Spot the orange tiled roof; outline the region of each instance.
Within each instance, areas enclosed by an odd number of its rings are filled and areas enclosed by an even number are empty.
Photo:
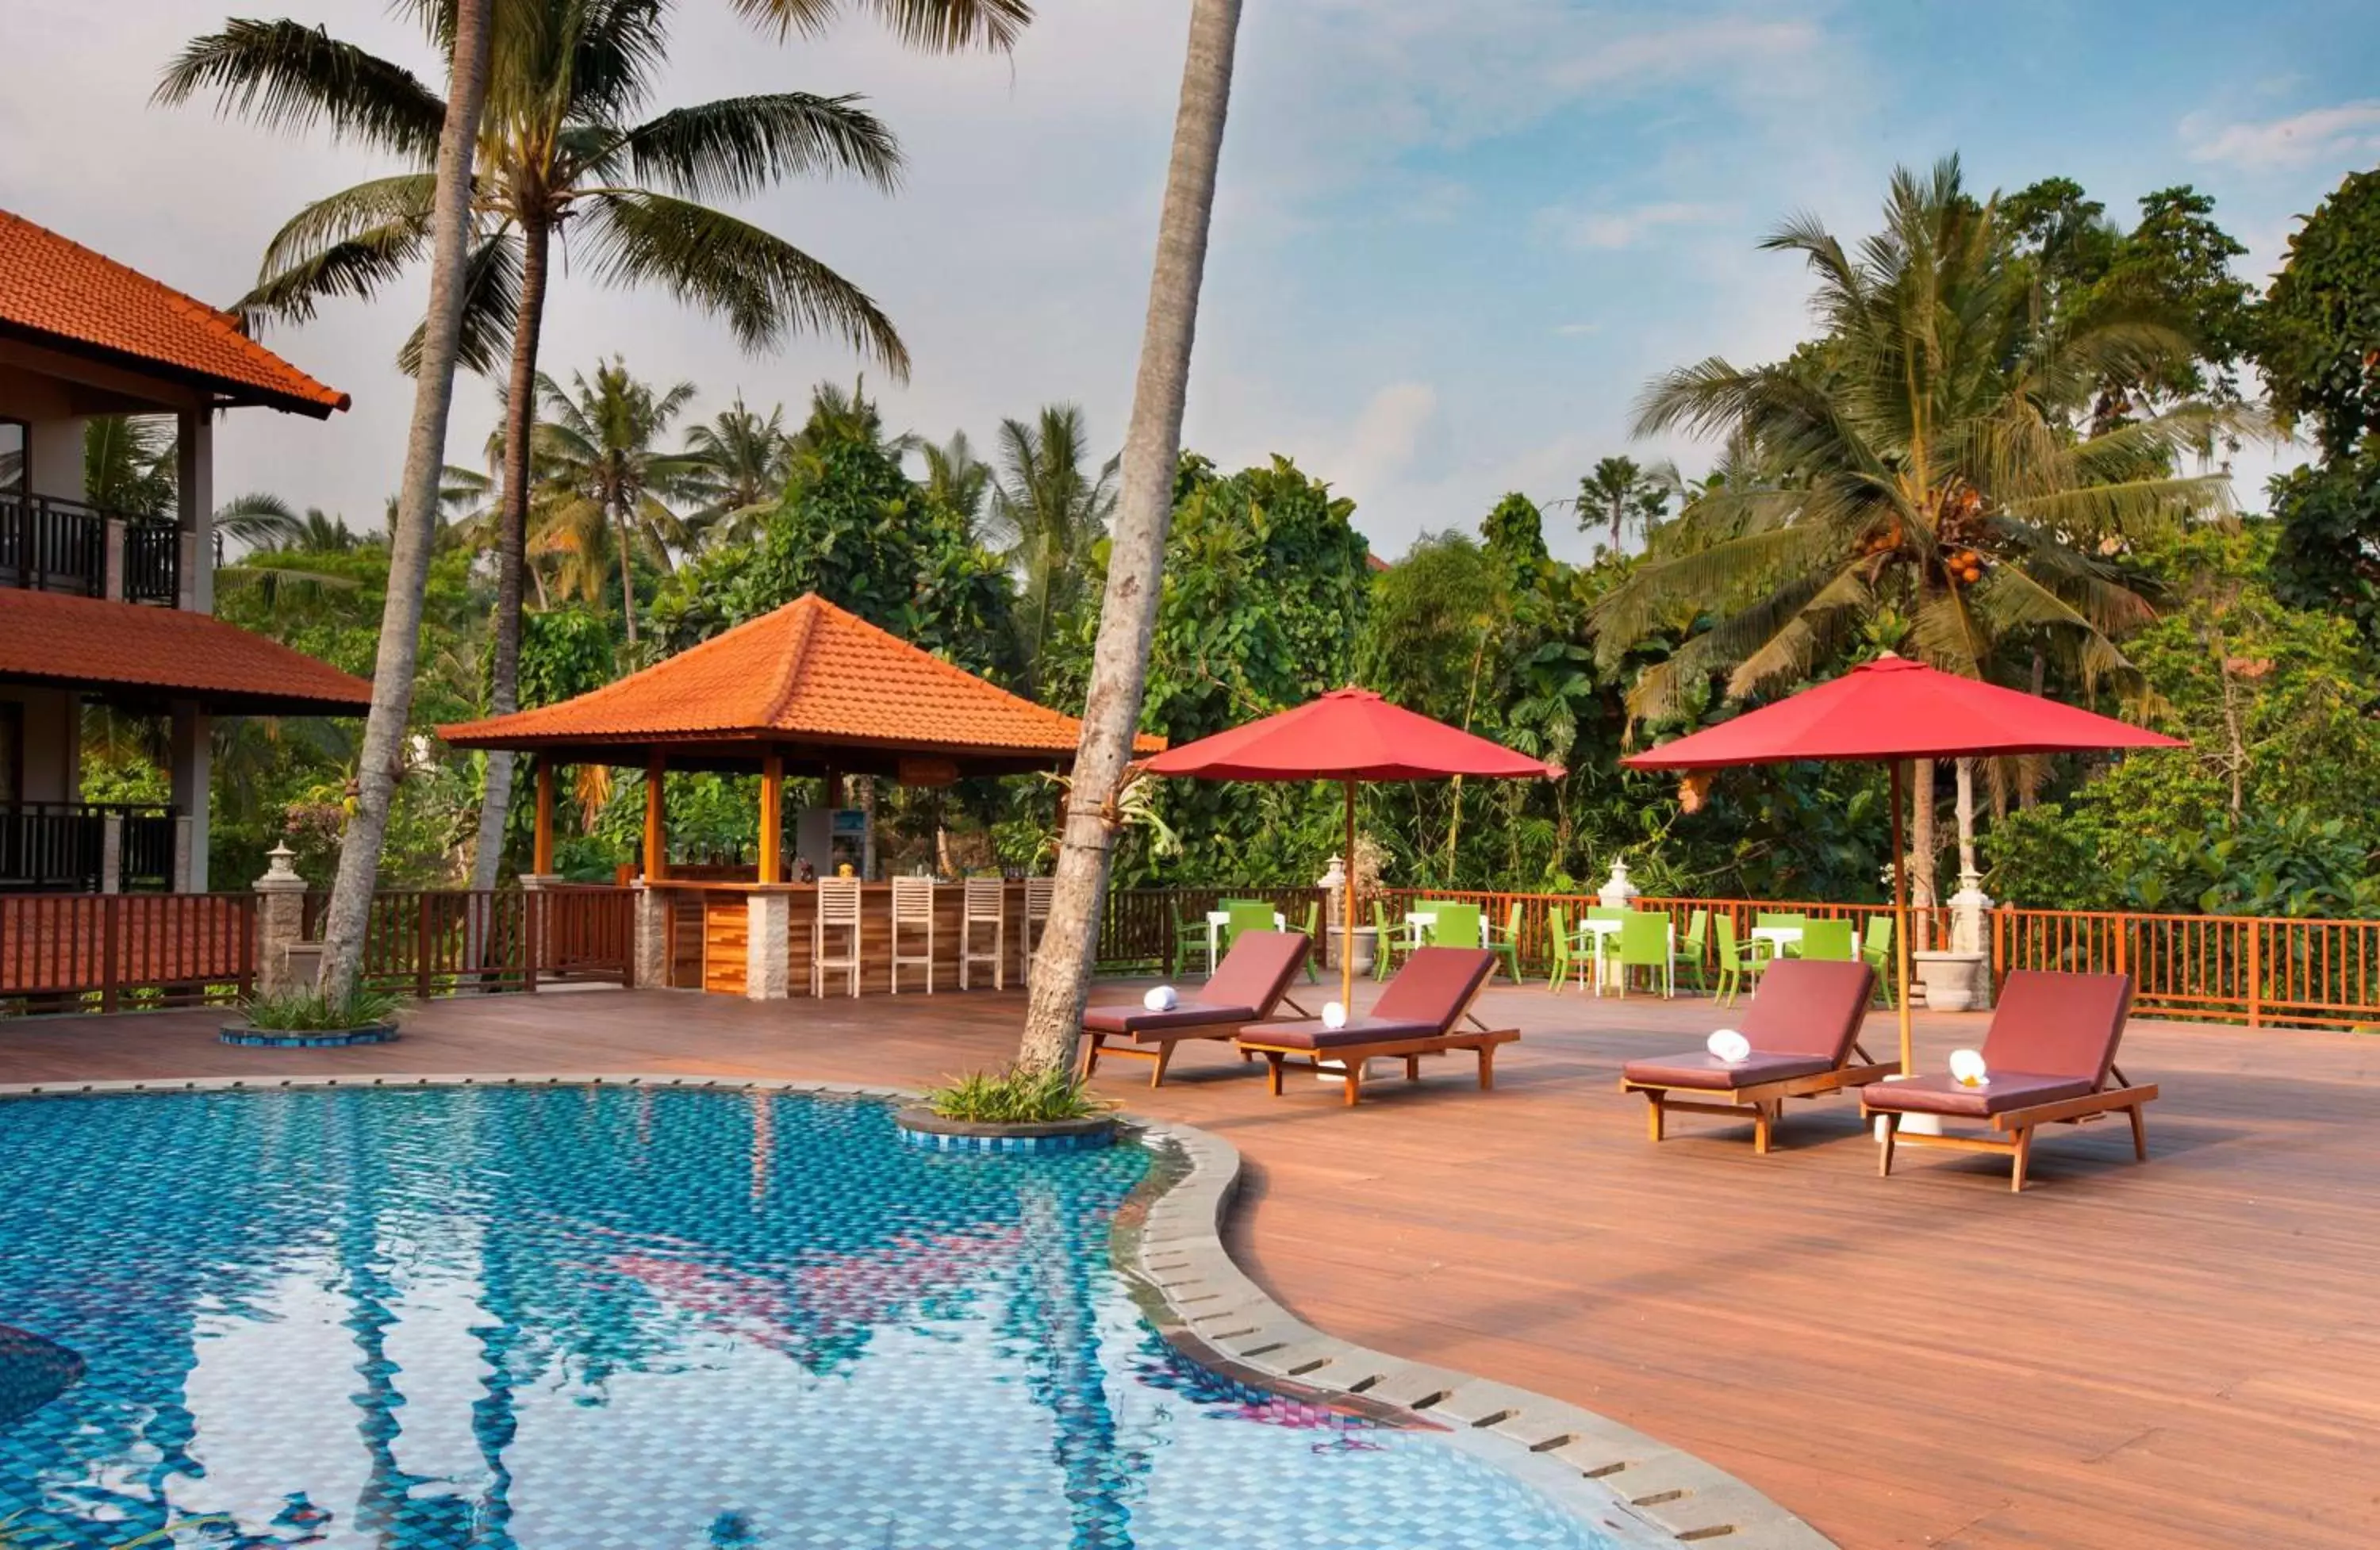
[[[354,715],[369,708],[370,684],[273,641],[206,614],[29,590],[0,589],[0,681],[48,683],[83,688],[128,687],[191,697],[225,713]]]
[[[327,387],[246,336],[231,316],[19,216],[0,210],[0,327],[70,350],[97,353],[196,381],[237,402],[257,403],[322,418],[349,406],[348,396]]]
[[[462,746],[487,747],[663,743],[810,742],[970,754],[1063,758],[1075,752],[1081,726],[1075,719],[1003,690],[811,594],[617,682],[559,704],[440,729],[446,741]],[[1163,740],[1144,736],[1137,741],[1145,752],[1160,751]]]

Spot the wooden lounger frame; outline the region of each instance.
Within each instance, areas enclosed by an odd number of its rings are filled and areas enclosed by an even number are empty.
[[[1086,1027],[1087,1046],[1082,1074],[1087,1079],[1095,1073],[1102,1055],[1148,1060],[1153,1066],[1148,1085],[1153,1088],[1160,1086],[1176,1044],[1193,1041],[1232,1040],[1249,1023],[1235,1018],[1216,1023],[1181,1025],[1191,1031],[1169,1034],[1161,1040],[1138,1041],[1134,1035]],[[1308,1019],[1312,1016],[1285,993],[1279,1000],[1296,1015],[1293,1019],[1277,1013],[1261,1021],[1273,1022]],[[1243,1063],[1253,1060],[1253,1053],[1242,1050]],[[1110,1046],[1105,1041],[1111,1038],[1134,1041]]]
[[[1648,1138],[1657,1144],[1665,1138],[1667,1112],[1682,1111],[1741,1119],[1748,1109],[1754,1120],[1755,1153],[1766,1155],[1772,1150],[1774,1130],[1788,1098],[1815,1097],[1849,1087],[1864,1086],[1898,1072],[1896,1064],[1879,1064],[1854,1040],[1851,1057],[1858,1061],[1803,1076],[1728,1089],[1621,1080],[1621,1091],[1643,1093],[1648,1100]]]
[[[1354,1108],[1360,1100],[1366,1061],[1372,1059],[1402,1059],[1409,1083],[1420,1080],[1420,1057],[1459,1050],[1474,1050],[1478,1058],[1478,1084],[1481,1090],[1493,1090],[1494,1049],[1502,1043],[1517,1041],[1521,1035],[1517,1028],[1493,1029],[1465,1009],[1461,1017],[1474,1024],[1471,1030],[1456,1030],[1436,1035],[1387,1037],[1367,1045],[1336,1045],[1319,1049],[1290,1046],[1269,1046],[1242,1033],[1236,1043],[1245,1057],[1260,1053],[1268,1061],[1269,1093],[1281,1096],[1284,1064],[1291,1060],[1318,1070],[1327,1062],[1342,1064],[1344,1072],[1344,1105]]]
[[[2012,1157],[2011,1193],[2021,1192],[2025,1186],[2034,1129],[2047,1123],[2082,1124],[2121,1110],[2129,1115],[2136,1161],[2148,1160],[2143,1107],[2160,1096],[2157,1084],[2129,1085],[2119,1068],[2110,1065],[2110,1075],[2120,1085],[2075,1097],[2003,1111],[1989,1117],[1990,1128],[1998,1135],[1900,1132],[1901,1110],[1869,1110],[1863,1095],[1863,1115],[1885,1120],[1885,1130],[1879,1152],[1879,1176],[1890,1175],[1896,1143],[1945,1149],[2010,1154]],[[1924,1111],[1939,1120],[1973,1118]]]

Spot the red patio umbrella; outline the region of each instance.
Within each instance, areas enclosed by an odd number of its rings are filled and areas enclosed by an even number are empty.
[[[1308,704],[1167,751],[1146,763],[1150,773],[1219,780],[1260,781],[1334,781],[1344,786],[1349,905],[1342,913],[1342,1005],[1352,1001],[1355,789],[1357,782],[1432,779],[1463,775],[1488,778],[1560,778],[1562,769],[1390,703],[1374,692],[1350,687],[1325,694]]]
[[[1908,990],[1909,941],[1902,818],[1902,761],[1916,758],[1955,758],[2188,745],[2177,739],[2047,699],[1952,674],[1888,653],[1838,679],[1621,761],[1640,769],[1692,769],[1811,760],[1888,762],[1890,770],[1897,974],[1901,1065],[1904,1074],[1913,1070]]]

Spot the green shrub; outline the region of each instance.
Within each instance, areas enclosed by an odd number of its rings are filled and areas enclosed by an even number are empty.
[[[1111,1105],[1089,1090],[1080,1077],[1069,1071],[1022,1072],[1013,1067],[996,1072],[979,1072],[953,1079],[948,1085],[929,1091],[925,1099],[934,1114],[945,1120],[983,1123],[1039,1123],[1087,1118],[1105,1111]]]
[[[252,1027],[261,1031],[300,1033],[333,1032],[370,1026],[394,1022],[405,999],[388,991],[358,987],[343,1000],[331,1000],[316,990],[301,990],[250,998],[241,1007]]]

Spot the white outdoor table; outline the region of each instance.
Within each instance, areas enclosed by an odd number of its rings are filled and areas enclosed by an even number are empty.
[[[1587,951],[1578,959],[1583,981],[1590,960],[1593,967],[1595,994],[1601,996],[1606,979],[1605,940],[1619,935],[1623,924],[1621,920],[1599,917],[1587,917],[1576,922],[1576,940]],[[1671,920],[1667,923],[1669,951],[1671,961],[1670,978],[1673,987],[1677,933],[1676,922]]]
[[[1210,976],[1220,962],[1220,930],[1231,921],[1230,911],[1216,910],[1206,913],[1208,953],[1208,973]],[[1286,929],[1286,922],[1283,914],[1277,910],[1272,916],[1276,929]]]
[[[1755,941],[1766,940],[1770,944],[1774,959],[1785,957],[1788,945],[1800,945],[1803,936],[1803,928],[1796,926],[1756,926],[1749,933],[1750,938]]]
[[[1436,912],[1407,912],[1402,917],[1408,930],[1408,949],[1417,949],[1426,944],[1427,933],[1435,927],[1438,918]]]

